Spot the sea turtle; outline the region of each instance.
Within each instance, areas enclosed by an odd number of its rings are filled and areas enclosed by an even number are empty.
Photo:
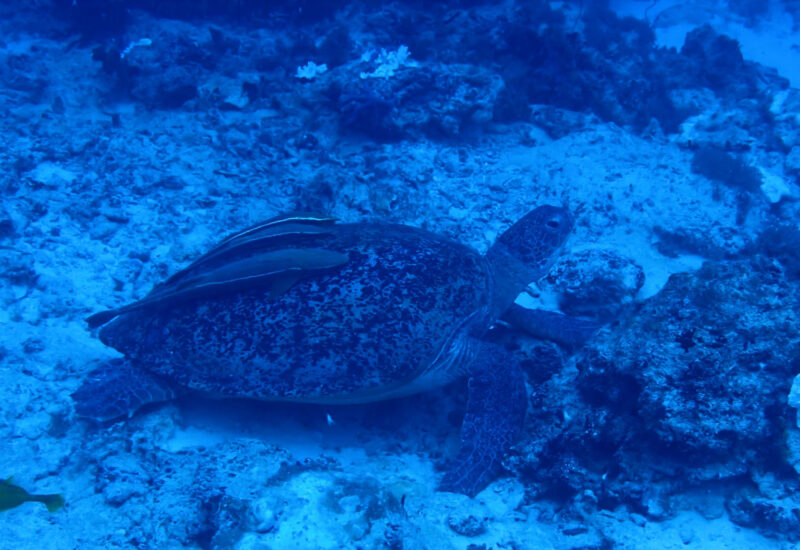
[[[453,467],[444,477],[440,489],[474,495],[496,476],[502,458],[521,430],[527,402],[523,378],[515,358],[503,348],[480,339],[513,303],[518,293],[546,272],[571,231],[574,219],[565,207],[539,206],[502,233],[484,257],[472,248],[424,230],[402,225],[374,223],[338,224],[334,218],[302,214],[281,215],[234,234],[155,288],[143,300],[88,317],[90,327],[101,326],[99,340],[125,354],[94,369],[73,396],[77,414],[102,421],[127,416],[144,404],[166,400],[190,390],[214,396],[332,404],[363,403],[422,392],[469,375],[467,411],[462,426],[462,447]]]

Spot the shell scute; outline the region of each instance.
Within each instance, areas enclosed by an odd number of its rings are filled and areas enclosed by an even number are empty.
[[[348,402],[373,400],[399,393],[432,364],[453,332],[491,297],[485,261],[475,250],[427,232],[403,226],[372,224],[342,224],[327,232],[302,235],[303,242],[312,250],[327,250],[333,255],[321,263],[330,267],[337,258],[348,258],[333,269],[322,269],[297,281],[280,296],[271,295],[269,285],[255,285],[222,294],[177,302],[167,310],[141,308],[127,311],[102,329],[99,338],[158,374],[181,385],[215,394],[281,400]],[[200,276],[192,275],[169,283],[174,286]],[[207,263],[203,276],[210,277]]]

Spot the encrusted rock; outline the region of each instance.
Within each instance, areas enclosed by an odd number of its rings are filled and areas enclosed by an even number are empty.
[[[800,540],[800,500],[797,496],[780,499],[769,499],[754,495],[746,491],[740,491],[726,503],[731,520],[743,526],[754,528],[769,536],[777,536],[784,537],[793,542]]]
[[[486,530],[485,520],[478,518],[471,514],[465,515],[454,514],[447,518],[447,524],[454,532],[467,537],[474,537],[484,533]]]
[[[559,259],[546,277],[546,281],[556,287],[561,297],[559,305],[562,311],[570,315],[586,316],[607,320],[616,316],[624,305],[631,302],[645,281],[644,270],[632,259],[621,255],[614,250],[593,248],[579,251]]]

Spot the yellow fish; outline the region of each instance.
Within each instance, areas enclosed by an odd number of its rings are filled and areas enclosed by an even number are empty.
[[[31,494],[20,487],[11,483],[12,478],[8,478],[0,484],[0,511],[8,510],[16,507],[26,502],[41,502],[45,504],[49,512],[53,513],[61,508],[64,504],[64,498],[59,494],[53,494],[41,495]]]

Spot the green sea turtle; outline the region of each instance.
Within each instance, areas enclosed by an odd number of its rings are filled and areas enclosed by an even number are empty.
[[[522,428],[527,402],[523,376],[512,354],[480,339],[529,283],[544,275],[572,229],[573,218],[565,208],[541,205],[502,233],[485,256],[466,246],[416,227],[374,223],[337,224],[333,218],[307,215],[282,215],[230,236],[206,254],[153,289],[143,300],[95,315],[87,319],[91,327],[101,326],[99,339],[124,354],[124,358],[109,361],[93,371],[73,396],[77,414],[103,421],[125,416],[147,403],[166,400],[189,390],[214,396],[333,404],[362,403],[407,395],[441,386],[468,375],[468,406],[462,427],[462,447],[452,469],[444,476],[440,489],[473,495],[484,487],[498,472],[502,458]]]

